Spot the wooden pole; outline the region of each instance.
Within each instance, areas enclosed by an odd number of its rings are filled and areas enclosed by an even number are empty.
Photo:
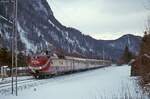
[[[12,38],[12,63],[11,72],[11,76],[12,82],[11,83],[12,93],[13,95],[14,89],[14,72],[13,74],[14,70],[13,72],[14,65],[15,61],[14,63],[15,56],[14,58],[14,53],[15,49],[14,51],[15,47],[15,37],[16,27],[17,15],[17,11],[16,13],[17,8],[16,4],[17,4],[15,0],[14,1],[12,0],[1,0],[0,3],[13,3],[13,24],[12,22],[13,27]]]
[[[11,70],[12,84],[12,95],[14,91],[14,85],[13,87],[14,83],[13,85],[14,81],[14,77],[13,76],[15,75],[13,75],[14,61],[14,41],[15,27],[15,20],[14,22],[15,18],[14,20],[15,16],[13,16],[13,27],[12,40],[12,66]],[[15,10],[13,6],[13,12],[14,14]],[[14,3],[12,4],[14,5]]]
[[[17,67],[18,69],[18,61],[17,63],[18,60],[17,58],[18,50],[17,46],[18,48],[17,43],[18,34],[17,27],[17,6],[18,6],[17,2],[18,4],[17,0],[14,1],[15,14],[14,12],[15,18],[15,63],[16,73],[15,71],[16,75],[15,76],[16,80],[16,84],[15,82],[16,86],[16,97],[18,95],[17,84],[17,80],[18,72]]]

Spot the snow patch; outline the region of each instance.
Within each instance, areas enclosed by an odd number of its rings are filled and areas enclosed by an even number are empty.
[[[10,40],[10,36],[8,32],[5,31],[5,38],[8,40]]]
[[[150,56],[147,54],[145,54],[143,55],[150,59]]]
[[[34,46],[35,45],[30,42],[29,41],[26,37],[26,33],[27,34],[22,28],[18,22],[17,24],[18,29],[20,37],[20,38],[22,42],[23,43],[24,43],[27,49],[32,51],[35,52],[36,51],[36,47]]]
[[[111,43],[110,44],[111,47],[115,47],[115,44]]]
[[[12,24],[14,22],[12,22],[3,16],[1,14],[0,17],[1,18],[8,22]]]
[[[75,41],[75,40],[70,39],[68,35],[68,32],[66,32],[62,33],[66,35],[64,36],[67,41],[73,45],[74,45]]]
[[[87,51],[88,50],[83,47],[79,45],[78,47],[84,52],[85,52]]]
[[[58,27],[49,19],[48,22],[59,31],[62,32],[64,31],[60,31],[62,30]]]
[[[94,52],[94,51],[91,47],[89,50],[90,52]]]
[[[59,41],[59,39],[57,35],[52,31],[51,30],[51,34],[52,38],[56,41]]]
[[[39,1],[34,1],[37,3],[33,3],[33,5],[36,11],[44,11],[47,16],[48,14],[47,9],[44,7],[41,1],[42,0],[37,0]]]

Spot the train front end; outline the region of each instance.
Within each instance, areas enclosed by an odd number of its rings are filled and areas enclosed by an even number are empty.
[[[49,57],[45,56],[33,56],[35,57],[31,57],[28,63],[29,64],[28,68],[29,66],[29,72],[36,78],[45,78],[49,76],[50,76],[51,61],[51,59]]]

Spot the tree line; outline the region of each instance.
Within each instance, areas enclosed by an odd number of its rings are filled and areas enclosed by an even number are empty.
[[[131,73],[132,76],[142,76],[142,79],[145,84],[148,83],[150,83],[150,31],[146,31],[144,37],[142,38],[142,42],[140,48],[140,52],[138,56],[137,56],[135,60],[132,64]]]
[[[12,52],[10,51],[6,48],[0,48],[0,66],[7,66],[11,67],[12,63]],[[27,63],[26,58],[28,58],[24,55],[22,55],[24,54],[20,52],[18,55],[18,61],[17,59],[18,65],[18,66],[22,67],[27,66]]]

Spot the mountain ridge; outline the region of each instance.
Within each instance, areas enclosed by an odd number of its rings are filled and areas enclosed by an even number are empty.
[[[91,37],[92,36],[81,34],[83,33],[76,29],[71,27],[67,27],[61,24],[55,17],[47,1],[45,0],[19,0],[18,5],[18,24],[17,22],[18,30],[19,34],[18,41],[20,51],[28,50],[28,51],[36,53],[36,52],[40,52],[47,49],[57,48],[61,49],[65,52],[70,54],[77,53],[82,55],[86,57],[95,58],[100,57],[98,58],[102,58],[104,54],[105,55],[106,60],[110,57],[112,57],[115,62],[122,53],[126,45],[130,46],[129,47],[129,48],[133,53],[138,54],[139,50],[139,43],[141,42],[141,38],[138,38],[135,36],[128,35],[123,37],[116,40],[98,40]],[[3,41],[4,45],[8,45],[5,47],[11,48],[11,42],[10,44],[11,36],[12,32],[6,28],[10,25],[6,24],[5,25],[1,23],[0,30],[2,36],[4,40]],[[130,40],[131,44],[132,45],[128,45],[128,40]],[[103,54],[103,50],[105,50],[105,51]],[[12,12],[10,9],[10,13]],[[4,10],[6,6],[5,5]]]

